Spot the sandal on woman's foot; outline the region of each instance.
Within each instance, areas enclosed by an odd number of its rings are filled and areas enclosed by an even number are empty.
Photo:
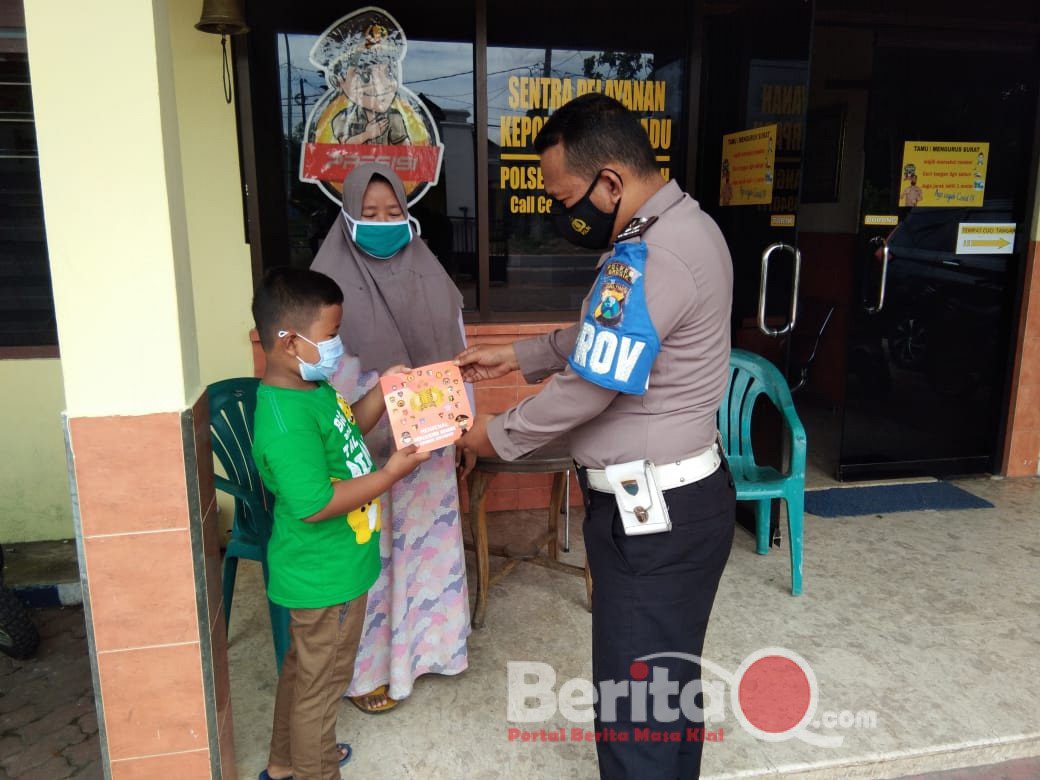
[[[382,685],[369,693],[357,696],[348,697],[351,702],[362,711],[368,714],[382,714],[394,708],[398,703],[398,701],[390,697],[386,685]]]
[[[341,767],[348,763],[352,756],[352,747],[347,743],[337,743],[337,748],[341,755],[338,763]],[[258,780],[276,780],[269,775],[266,768],[258,775]],[[278,780],[293,780],[291,775],[285,778],[281,778]]]

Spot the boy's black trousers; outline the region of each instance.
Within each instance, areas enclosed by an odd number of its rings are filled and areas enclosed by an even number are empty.
[[[633,695],[615,698],[615,712],[604,711],[604,696],[597,696],[595,725],[602,738],[597,743],[600,776],[606,780],[690,780],[699,777],[704,723],[684,717],[678,695],[645,696],[637,678],[650,671],[643,684],[651,683],[655,674],[678,683],[678,690],[700,678],[700,664],[687,659],[662,657],[631,667],[636,658],[657,653],[701,656],[705,632],[722,572],[729,556],[735,528],[735,490],[725,459],[717,472],[697,482],[664,492],[672,524],[671,532],[626,537],[613,494],[590,490],[583,468],[577,469],[585,500],[584,538],[593,582],[593,682],[602,695],[602,681],[628,681]],[[678,713],[655,712],[655,698]],[[680,737],[679,741],[653,741],[653,732],[664,738]]]

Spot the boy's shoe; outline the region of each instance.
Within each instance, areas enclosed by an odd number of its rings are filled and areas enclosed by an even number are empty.
[[[352,756],[352,747],[347,743],[337,743],[337,748],[345,752],[344,756],[340,759],[339,764],[341,767],[347,764],[350,760]],[[258,775],[258,780],[274,780],[268,773],[266,768]],[[278,780],[292,780],[292,775],[287,778],[283,778]]]
[[[339,764],[341,767],[347,764],[350,760],[352,756],[352,747],[347,743],[337,743],[337,747],[341,750],[345,751],[344,756],[340,759]]]

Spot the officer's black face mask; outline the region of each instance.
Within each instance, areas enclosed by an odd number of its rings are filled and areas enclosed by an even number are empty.
[[[600,175],[606,170],[610,170],[621,178],[613,169],[601,169],[595,176],[590,186],[581,199],[569,208],[554,200],[550,210],[556,228],[565,239],[580,247],[592,250],[604,250],[608,248],[613,235],[613,228],[620,205],[620,199],[611,212],[603,212],[591,202],[591,194],[599,180]]]

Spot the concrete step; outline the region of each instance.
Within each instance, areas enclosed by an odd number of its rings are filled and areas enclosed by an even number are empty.
[[[32,607],[63,606],[82,604],[82,595],[76,546],[73,540],[58,540],[7,544],[3,546],[4,560],[3,583],[28,605]]]

